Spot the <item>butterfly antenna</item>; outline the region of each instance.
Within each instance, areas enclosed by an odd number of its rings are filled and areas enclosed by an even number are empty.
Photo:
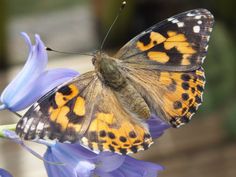
[[[115,18],[109,29],[106,34],[101,44],[100,51],[102,51],[104,45],[106,40],[109,35],[111,30],[115,24],[119,17],[124,8],[127,3],[126,1],[123,1]]]
[[[44,48],[48,51],[60,53],[65,54],[75,54],[89,56],[94,56],[94,54],[85,53],[73,52],[75,53],[71,52],[66,52],[53,49],[49,47]]]
[[[12,111],[10,112],[14,113],[17,117],[22,118],[23,116],[22,115],[16,112]]]

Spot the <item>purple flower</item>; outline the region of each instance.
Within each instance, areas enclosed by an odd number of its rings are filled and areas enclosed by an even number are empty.
[[[45,162],[45,166],[49,177],[55,177],[53,176],[62,177],[88,177],[98,175],[96,176],[107,177],[152,177],[157,176],[158,171],[163,170],[163,167],[159,166],[159,165],[134,159],[132,157],[115,154],[116,153],[105,152],[97,154],[85,148],[78,144],[68,144],[56,143],[55,145],[48,148],[44,156],[47,161],[54,162],[61,162],[65,164],[64,166],[57,165],[53,165]]]
[[[135,159],[131,157],[117,154],[109,152],[103,152],[98,154],[91,151],[87,149],[79,144],[70,144],[40,141],[37,143],[43,144],[48,146],[47,150],[43,157],[42,157],[24,144],[22,140],[12,131],[4,130],[3,133],[5,138],[8,138],[12,140],[16,143],[20,145],[35,156],[43,160],[46,169],[49,177],[90,177],[95,175],[103,177],[152,177],[157,176],[159,171],[163,170],[163,167],[159,165]]]
[[[2,93],[0,98],[2,103],[0,110],[4,109],[8,109],[12,111],[17,111],[22,110],[29,106],[36,101],[42,96],[55,87],[77,75],[78,75],[78,72],[68,69],[60,69],[46,70],[48,59],[47,52],[46,52],[44,43],[41,40],[39,35],[35,35],[35,45],[32,45],[29,36],[25,33],[21,33],[25,40],[29,48],[29,54],[26,63],[23,68],[19,73],[13,80],[5,89]]]
[[[159,117],[152,115],[147,122],[148,124],[149,130],[153,139],[154,137],[155,139],[159,137],[163,134],[165,130],[171,127],[171,126],[161,119]]]
[[[0,168],[0,177],[12,177],[12,175],[8,172],[5,170]]]

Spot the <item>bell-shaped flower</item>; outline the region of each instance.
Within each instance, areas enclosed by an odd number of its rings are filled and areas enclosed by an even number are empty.
[[[39,35],[35,35],[35,45],[32,45],[29,36],[25,33],[21,33],[25,40],[28,46],[29,50],[29,54],[26,63],[23,68],[7,87],[5,89],[2,93],[0,98],[2,105],[0,106],[0,110],[4,109],[8,109],[12,111],[17,111],[25,109],[49,91],[60,84],[70,79],[78,74],[78,72],[68,69],[60,69],[46,70],[48,59],[47,52],[46,52],[44,43],[41,40]]]
[[[54,165],[45,162],[45,166],[49,177],[55,177],[53,176],[62,177],[88,177],[92,176],[111,177],[126,177],[130,176],[137,177],[150,177],[157,176],[159,170],[163,170],[163,167],[156,164],[151,163],[135,159],[131,157],[117,154],[109,152],[104,152],[97,154],[89,150],[78,144],[68,144],[56,143],[54,146],[48,147],[47,151],[44,156],[45,160],[52,162],[61,162],[65,164],[64,166]]]
[[[133,158],[129,156],[121,155],[115,153],[109,152],[102,152],[97,154],[87,149],[79,144],[71,144],[42,141],[38,141],[38,143],[46,145],[48,147],[43,157],[42,157],[27,146],[23,142],[15,133],[14,131],[4,130],[2,133],[4,137],[12,140],[23,147],[28,151],[37,157],[43,160],[44,162],[48,177],[90,177],[94,176],[109,177],[151,177],[157,176],[159,172],[163,170],[163,167],[157,164],[152,163],[139,160]]]

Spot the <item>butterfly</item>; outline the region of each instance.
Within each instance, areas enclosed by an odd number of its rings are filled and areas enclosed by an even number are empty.
[[[214,19],[213,15],[206,9],[195,9],[174,16],[154,25],[138,35],[131,40],[120,49],[115,56],[109,56],[101,51],[97,51],[92,60],[95,69],[91,71],[76,77],[69,81],[55,88],[32,105],[18,123],[16,130],[17,134],[25,140],[40,139],[49,139],[73,143],[78,142],[82,145],[94,151],[110,151],[121,154],[135,153],[141,150],[147,149],[153,142],[146,121],[153,113],[174,127],[179,127],[189,122],[192,116],[196,111],[202,102],[202,98],[205,82],[205,77],[202,65],[206,56],[210,34],[212,30]]]

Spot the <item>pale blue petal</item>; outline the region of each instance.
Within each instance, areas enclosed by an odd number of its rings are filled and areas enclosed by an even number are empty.
[[[49,177],[77,177],[74,172],[73,169],[73,165],[64,160],[63,154],[59,153],[53,148],[48,148],[45,154],[44,153],[44,158],[48,161],[60,161],[66,164],[64,166],[54,165],[46,163],[44,163],[48,176]]]
[[[120,155],[114,153],[108,152],[102,152],[104,153],[100,153],[97,157],[97,159],[96,159],[98,164],[99,164],[96,169],[96,172],[100,171],[103,172],[110,172],[115,170],[119,168],[124,162],[126,158],[126,156]]]
[[[38,99],[57,86],[67,81],[78,75],[78,72],[68,69],[55,69],[47,71],[46,71],[41,74],[36,80],[31,83],[31,87],[29,87],[27,91],[26,91],[20,95],[16,95],[12,101],[12,105],[10,107],[11,110],[18,111],[24,109],[29,106],[33,103],[37,101]]]
[[[126,157],[124,163],[116,170],[110,173],[112,176],[113,177],[127,176],[144,177],[149,177],[156,176],[158,173],[158,171],[163,170],[163,167],[159,165],[152,163],[147,162],[135,159],[131,157],[127,156],[124,157]]]
[[[39,36],[40,35],[35,35],[35,42],[36,44],[32,46],[29,38],[27,34],[25,33],[21,33],[24,38],[26,42],[29,47],[29,54],[26,63],[23,68],[19,73],[13,80],[6,88],[3,92],[1,96],[1,102],[7,106],[9,108],[13,107],[15,103],[15,97],[19,96],[24,93],[27,92],[32,85],[32,82],[34,82],[44,70],[47,64],[48,59],[46,50],[44,45]]]
[[[109,152],[104,152],[97,154],[83,147],[78,144],[67,144],[57,143],[53,146],[49,147],[44,157],[50,161],[59,161],[67,165],[63,166],[57,166],[45,163],[45,166],[49,177],[53,177],[55,176],[62,177],[62,173],[66,177],[79,177],[77,176],[85,177],[89,177],[93,174],[98,176],[107,177],[127,177],[131,176],[140,177],[149,177],[156,176],[160,170],[164,170],[162,166],[156,164],[134,159],[134,158],[128,156],[124,156]]]
[[[0,177],[13,177],[10,173],[5,170],[0,168]]]
[[[75,143],[77,144],[60,143],[56,143],[56,145],[57,146],[53,147],[58,149],[58,151],[62,152],[67,153],[72,156],[76,159],[83,159],[92,160],[97,157],[97,154],[93,152],[92,151],[87,149],[79,144]]]
[[[85,177],[89,177],[95,167],[95,165],[90,161],[85,158],[81,158],[81,154],[75,151],[74,146],[71,149],[71,146],[63,146],[66,144],[64,144],[59,143],[54,146],[48,148],[44,156],[45,159],[52,161],[60,161],[64,163],[66,165],[62,166],[57,166],[46,163],[45,162],[45,167],[47,170],[48,176],[51,177],[57,176],[60,177],[76,177],[80,176]],[[78,147],[81,148],[81,147],[82,146]]]
[[[152,115],[148,121],[147,121],[149,128],[150,133],[152,137],[153,138],[157,138],[161,136],[164,132],[167,129],[171,127],[171,126],[161,119],[159,117]]]
[[[3,104],[4,105],[0,105],[0,111],[6,109],[7,107],[7,106]]]
[[[90,177],[93,172],[93,171],[95,168],[95,164],[94,164],[90,162],[85,160],[82,160],[78,162],[75,169],[74,169],[76,172],[77,176],[86,177]]]
[[[33,155],[46,163],[53,165],[62,165],[62,163],[57,161],[48,161],[38,153],[26,145],[25,145],[23,141],[15,132],[16,131],[12,131],[10,130],[7,129],[3,130],[4,137],[9,139],[23,147],[23,149],[29,152]]]

